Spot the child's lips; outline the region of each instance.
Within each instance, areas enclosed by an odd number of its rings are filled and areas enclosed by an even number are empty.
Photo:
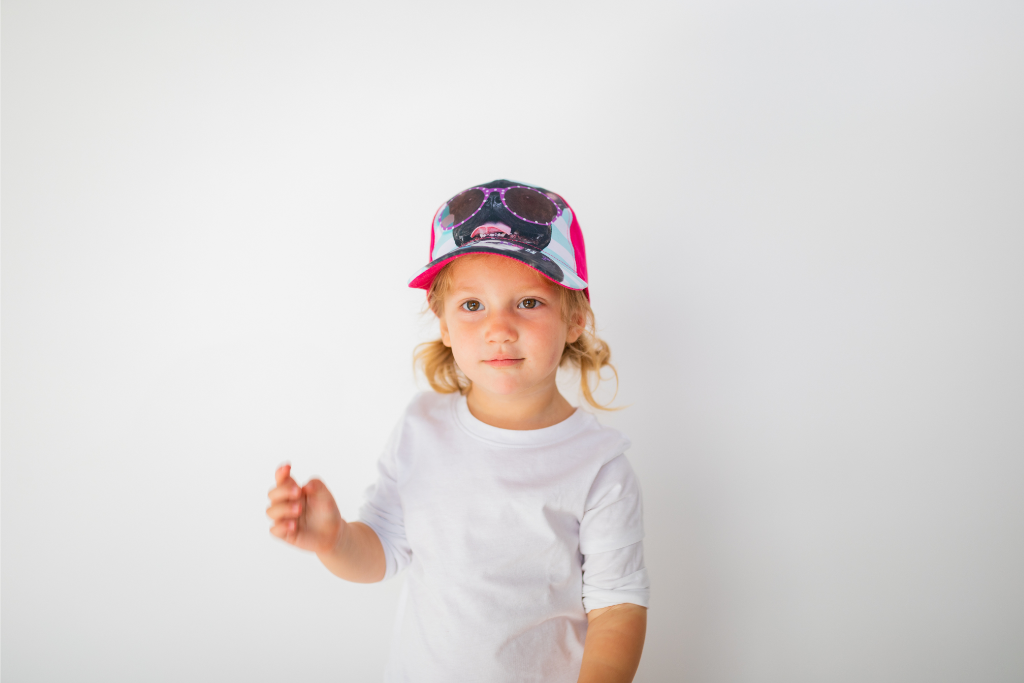
[[[524,360],[521,358],[498,358],[484,361],[484,362],[493,367],[505,367],[514,365]]]

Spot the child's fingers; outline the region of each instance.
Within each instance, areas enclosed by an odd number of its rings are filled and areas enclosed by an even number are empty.
[[[290,475],[290,464],[285,464],[275,470],[275,487],[269,490],[267,495],[274,499],[274,491],[279,490],[283,491],[292,490],[298,491],[298,485]]]
[[[294,501],[288,501],[273,504],[267,508],[266,513],[268,517],[276,521],[291,519],[295,519],[299,517],[302,511],[302,506],[301,502]]]
[[[271,534],[290,543],[294,543],[297,533],[296,531],[297,525],[294,520],[284,520],[275,523],[270,529]]]
[[[300,496],[301,491],[297,484],[288,484],[287,483],[274,487],[268,491],[268,497],[272,503],[276,503],[291,500],[297,500]]]

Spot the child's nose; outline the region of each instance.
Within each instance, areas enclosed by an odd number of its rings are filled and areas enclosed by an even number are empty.
[[[517,340],[517,333],[510,314],[502,311],[491,314],[488,318],[488,325],[486,331],[486,341],[498,343],[513,342]]]

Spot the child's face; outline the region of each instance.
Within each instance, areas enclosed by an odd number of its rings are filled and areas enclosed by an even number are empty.
[[[452,286],[443,301],[443,315],[440,321],[442,342],[451,347],[458,366],[473,383],[471,390],[506,396],[527,395],[553,390],[558,366],[565,344],[574,342],[582,332],[577,328],[570,330],[562,319],[558,286],[524,264],[509,258],[488,254],[460,256],[452,265]]]

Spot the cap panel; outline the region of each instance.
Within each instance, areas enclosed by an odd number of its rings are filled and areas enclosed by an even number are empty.
[[[435,216],[431,223],[430,238],[430,250],[428,258],[432,261],[435,257],[434,255],[435,241],[435,236],[436,232],[434,227],[436,223],[438,214],[443,210],[447,203],[446,203],[435,212]]]
[[[552,237],[550,242],[543,251],[558,259],[574,272],[578,272],[575,256],[575,251],[570,238],[570,226],[574,217],[572,211],[567,208],[562,210],[552,225]]]

